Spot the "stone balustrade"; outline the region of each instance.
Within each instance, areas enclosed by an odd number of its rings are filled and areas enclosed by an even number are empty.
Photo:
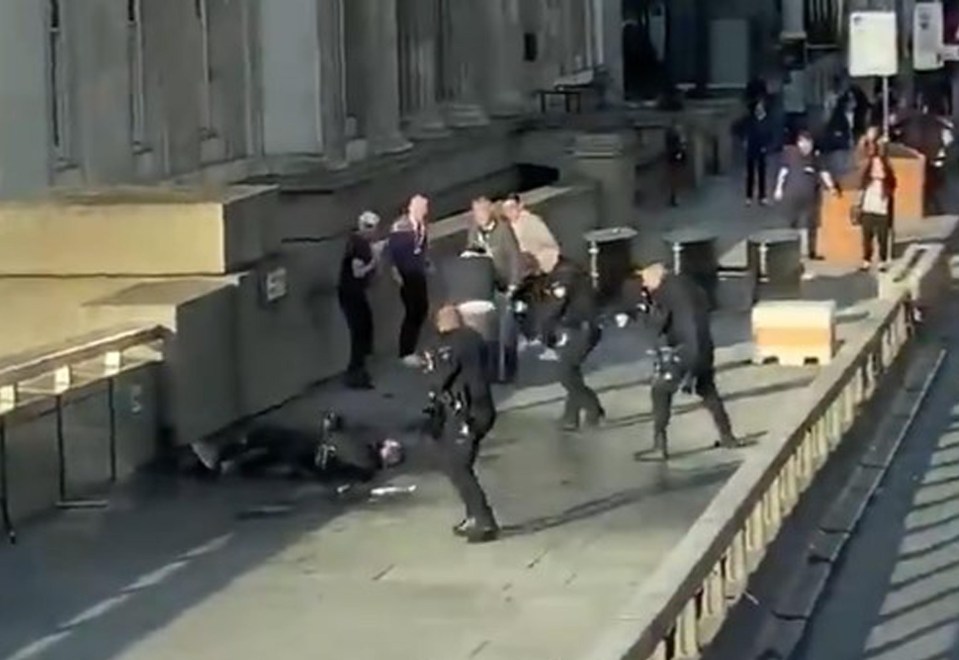
[[[941,282],[947,255],[940,245],[933,249],[921,245],[908,252],[890,273],[900,284],[884,288],[885,296],[876,302],[859,335],[844,345],[832,363],[822,369],[816,379],[755,452],[751,454],[708,506],[694,525],[610,625],[605,636],[582,660],[672,660],[697,658],[719,631],[729,610],[744,595],[750,574],[756,569],[784,523],[833,451],[838,447],[887,374],[894,370],[914,331],[914,291],[920,291],[925,306],[934,306],[944,289],[941,285],[922,287],[911,285],[917,282]]]

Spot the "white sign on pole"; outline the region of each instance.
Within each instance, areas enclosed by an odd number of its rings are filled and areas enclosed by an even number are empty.
[[[940,2],[917,2],[914,9],[913,22],[913,65],[915,70],[935,70],[943,67],[943,8]]]
[[[853,12],[850,17],[849,46],[849,74],[853,77],[892,76],[898,72],[897,23],[895,12],[866,11],[862,12]]]

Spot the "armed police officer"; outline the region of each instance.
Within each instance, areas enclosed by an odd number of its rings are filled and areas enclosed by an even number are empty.
[[[444,306],[436,313],[436,326],[439,336],[436,348],[427,354],[427,366],[430,377],[430,432],[436,443],[444,471],[465,505],[465,518],[453,528],[453,533],[473,544],[496,540],[499,530],[494,515],[475,473],[474,467],[480,444],[495,423],[496,413],[486,367],[485,345],[481,335],[465,325],[455,306]]]
[[[654,424],[654,449],[660,451],[664,459],[668,458],[667,428],[669,424],[673,397],[680,390],[699,395],[712,418],[721,437],[716,446],[735,447],[742,445],[733,433],[728,415],[716,387],[714,364],[714,345],[709,322],[709,307],[705,292],[685,276],[668,273],[662,264],[656,263],[646,267],[641,271],[642,283],[638,293],[635,309],[643,314],[647,322],[658,337],[658,347],[655,353],[654,378],[651,390]],[[625,319],[619,318],[618,323],[623,326]]]
[[[598,343],[601,336],[598,320],[598,309],[595,294],[589,274],[576,263],[562,258],[550,274],[546,283],[547,297],[540,310],[542,321],[541,333],[545,344],[559,353],[559,382],[567,393],[561,424],[562,430],[577,431],[583,419],[588,426],[597,426],[606,415],[596,393],[585,383],[582,368],[583,363]]]

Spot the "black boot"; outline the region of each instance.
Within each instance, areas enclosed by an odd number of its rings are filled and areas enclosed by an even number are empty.
[[[665,431],[657,431],[654,435],[654,441],[653,445],[654,451],[659,451],[661,454],[664,461],[669,459],[668,444],[668,439]]]
[[[585,425],[588,427],[595,428],[601,425],[606,418],[606,411],[600,406],[596,411],[587,413],[585,417]]]
[[[730,432],[725,434],[713,445],[717,448],[723,448],[728,449],[745,447],[746,443]]]
[[[496,525],[491,527],[475,527],[466,537],[469,544],[479,544],[492,542],[498,539],[499,535],[499,529]]]
[[[350,389],[361,390],[368,390],[373,389],[372,379],[367,371],[361,367],[356,369],[352,369],[346,372],[343,379],[344,385]]]
[[[559,425],[561,430],[571,432],[578,431],[580,427],[580,411],[567,404],[564,410],[563,416],[559,419]]]
[[[481,524],[474,518],[468,518],[452,529],[455,535],[466,539],[468,543],[474,544],[479,543],[485,543],[498,539],[499,529],[495,522],[490,522]]]

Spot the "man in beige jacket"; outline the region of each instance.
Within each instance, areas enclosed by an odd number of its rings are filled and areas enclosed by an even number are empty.
[[[522,254],[525,268],[524,277],[530,277],[549,274],[557,264],[560,254],[560,248],[554,236],[542,218],[526,209],[519,195],[514,193],[508,196],[502,204],[503,213],[511,224]]]
[[[520,328],[524,341],[519,342],[521,349],[531,343],[535,345],[540,343],[534,339],[537,333],[537,321],[534,313],[538,299],[540,286],[556,266],[560,259],[560,247],[554,236],[542,218],[526,209],[519,195],[513,193],[502,202],[502,213],[510,222],[520,250],[522,265],[522,282],[514,298],[525,310],[520,316]],[[556,360],[556,353],[547,348],[539,358],[547,360]]]

